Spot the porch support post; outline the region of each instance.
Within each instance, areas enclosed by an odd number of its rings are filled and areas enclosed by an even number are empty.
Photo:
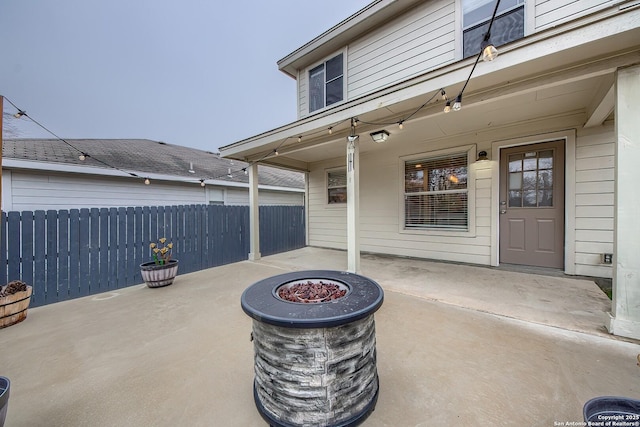
[[[616,85],[615,120],[616,132],[615,175],[614,228],[613,287],[612,313],[609,315],[607,327],[610,333],[640,340],[640,265],[640,237],[638,233],[638,220],[640,216],[640,193],[637,186],[640,181],[640,103],[640,65],[618,70]]]
[[[347,148],[347,239],[348,271],[352,273],[360,273],[359,226],[359,148],[358,139],[357,135],[348,137]]]
[[[261,258],[260,250],[259,223],[259,207],[258,184],[258,165],[254,163],[248,167],[249,175],[249,184],[250,220],[249,218],[250,226],[250,246],[249,261],[255,261]]]

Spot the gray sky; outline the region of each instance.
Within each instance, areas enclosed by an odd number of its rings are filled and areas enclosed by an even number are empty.
[[[275,62],[368,4],[370,0],[271,0],[236,0],[232,2],[201,0],[170,1],[166,0],[0,0],[0,93],[61,138],[146,138],[213,151],[219,147],[296,120],[295,81],[278,70]],[[24,118],[15,120],[5,114],[5,126],[17,129],[21,137],[52,137]],[[5,100],[4,111],[13,114],[16,110]]]

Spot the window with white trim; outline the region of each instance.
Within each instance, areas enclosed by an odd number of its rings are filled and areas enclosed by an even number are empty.
[[[404,162],[404,228],[408,229],[469,230],[468,193],[468,151],[459,153],[408,160]]]
[[[495,8],[496,0],[461,0],[463,13],[463,58],[479,54],[492,14]],[[501,0],[494,22],[491,29],[490,40],[496,47],[524,37],[524,0]]]
[[[346,169],[339,170],[327,171],[327,186],[328,204],[338,204],[347,202],[347,176]]]
[[[343,78],[343,59],[344,55],[342,53],[309,70],[309,112],[312,112],[343,100],[344,85]]]

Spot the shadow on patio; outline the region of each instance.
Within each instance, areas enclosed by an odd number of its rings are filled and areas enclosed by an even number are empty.
[[[380,393],[376,409],[363,425],[370,426],[511,425],[553,426],[555,422],[582,421],[582,406],[590,398],[601,395],[640,397],[640,369],[636,364],[639,345],[612,337],[603,330],[601,317],[611,304],[593,281],[509,272],[495,269],[371,255],[365,255],[361,273],[377,281],[385,290],[385,302],[376,314],[378,365]],[[251,284],[263,278],[293,270],[346,268],[345,252],[306,247],[253,262],[243,262],[179,276],[172,286],[152,290],[143,285],[28,310],[26,321],[0,331],[0,373],[13,381],[6,426],[140,426],[144,425],[193,426],[266,426],[255,408],[252,395],[253,349],[250,339],[251,321],[240,309],[240,294]]]

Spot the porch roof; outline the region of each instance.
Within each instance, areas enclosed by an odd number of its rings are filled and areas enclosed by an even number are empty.
[[[406,124],[410,129],[413,121],[426,120],[428,125],[412,126],[420,128],[420,138],[428,140],[481,131],[511,123],[562,114],[583,112],[585,124],[597,108],[609,112],[613,107],[613,101],[605,96],[613,84],[613,75],[618,68],[639,62],[640,12],[636,9],[621,14],[616,6],[569,23],[534,34],[500,48],[500,57],[492,62],[478,64],[465,92],[461,111],[445,115],[443,111],[444,102],[438,97],[412,116]],[[391,133],[388,144],[401,132],[410,135],[407,129],[400,131],[394,123],[413,113],[433,94],[443,87],[450,98],[455,98],[468,76],[475,58],[469,58],[445,66],[371,94],[357,98],[275,129],[220,148],[222,156],[250,162],[258,162],[307,171],[311,162],[344,156],[344,140],[350,131],[350,118],[356,118],[363,122],[382,124],[357,126],[357,133],[361,135],[384,128]],[[361,153],[377,149],[374,143],[360,144]],[[594,124],[600,124],[607,118],[607,114]]]

